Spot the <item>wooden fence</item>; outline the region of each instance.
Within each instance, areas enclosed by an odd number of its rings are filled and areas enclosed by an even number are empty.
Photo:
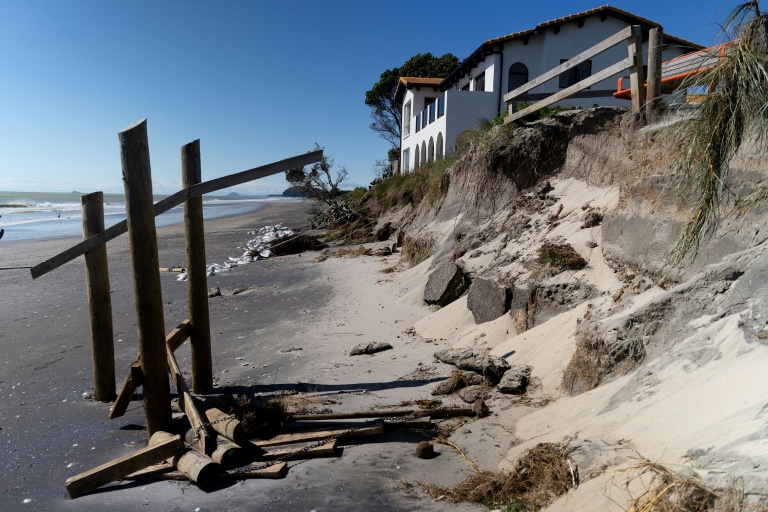
[[[213,386],[202,202],[201,195],[321,161],[323,152],[319,150],[201,183],[200,143],[198,139],[181,148],[183,189],[153,205],[150,159],[146,120],[141,120],[118,133],[126,200],[126,220],[104,230],[103,193],[99,192],[82,196],[83,241],[31,268],[32,277],[37,278],[80,256],[85,255],[87,290],[90,315],[94,381],[94,399],[102,401],[112,400],[116,396],[113,333],[106,242],[124,233],[129,234],[138,334],[138,355],[129,369],[121,390],[110,412],[110,419],[124,414],[136,386],[143,385],[148,435],[169,430],[171,421],[169,371],[195,430],[199,433],[198,444],[206,442],[202,421],[195,409],[173,353],[187,338],[191,338],[192,390],[198,393],[209,393]],[[184,203],[188,296],[190,317],[166,336],[162,302],[156,233],[154,217]]]
[[[632,111],[640,111],[645,102],[644,73],[643,69],[641,28],[638,24],[626,28],[597,44],[585,51],[518,88],[504,95],[503,99],[508,104],[509,114],[505,122],[512,122],[573,95],[597,83],[626,70],[631,69]],[[586,78],[571,86],[517,112],[513,111],[516,98],[554,78],[618,44],[627,42],[628,52],[628,57]],[[660,34],[660,29],[655,29],[656,33]],[[661,38],[654,39],[652,34],[651,41]]]

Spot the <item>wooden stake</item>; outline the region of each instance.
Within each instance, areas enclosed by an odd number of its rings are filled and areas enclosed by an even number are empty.
[[[130,474],[138,471],[184,451],[184,446],[179,436],[175,436],[166,432],[157,432],[163,434],[162,439],[158,438],[157,443],[77,475],[66,480],[65,486],[71,498],[76,498],[86,493],[96,489],[106,484],[123,478]]]
[[[122,169],[126,199],[127,220],[132,264],[139,349],[144,380],[144,399],[148,436],[163,430],[170,430],[171,424],[170,388],[167,376],[167,365],[164,321],[158,259],[158,253],[155,226],[150,163],[146,120],[142,120],[119,132]]]
[[[655,28],[650,29],[648,45],[648,64],[646,118],[647,122],[651,123],[656,119],[660,103],[661,85],[662,43],[663,45],[663,28],[660,26]]]
[[[195,450],[188,450],[183,453],[178,454],[167,460],[171,464],[193,482],[204,485],[212,482],[220,476],[223,471],[220,465],[206,455]],[[150,446],[165,441],[167,437],[173,435],[166,432],[157,431],[150,439]]]
[[[170,348],[166,344],[166,350],[167,364],[178,393],[182,399],[184,410],[198,440],[193,445],[194,448],[202,453],[206,453],[206,446],[209,442],[208,439],[210,436],[202,418],[193,400],[174,355]]]
[[[642,40],[641,27],[638,25],[632,25],[632,33],[628,40],[628,56],[631,62],[630,71],[631,97],[633,112],[640,112],[645,102],[645,80],[643,68],[642,49]]]
[[[99,401],[112,401],[115,397],[115,369],[112,312],[106,244],[103,244],[85,254],[86,283],[90,316],[92,360],[94,387],[94,398]],[[83,235],[84,240],[104,231],[103,192],[96,192],[81,196]]]
[[[124,415],[130,403],[132,395],[135,391],[143,382],[143,374],[141,383],[133,380],[134,371],[131,369],[124,380],[121,390],[117,398],[110,411],[109,418],[112,419]],[[166,343],[174,352],[187,339],[189,330],[189,320],[185,320],[166,336]],[[136,356],[131,368],[136,364],[140,364],[141,359],[140,354]]]
[[[211,347],[206,268],[206,259],[202,196],[187,199],[184,205],[185,237],[189,313],[192,327],[190,335],[191,346],[192,390],[199,394],[207,394],[211,392],[213,385]],[[201,182],[200,140],[196,140],[181,147],[182,175],[183,188],[191,187]]]

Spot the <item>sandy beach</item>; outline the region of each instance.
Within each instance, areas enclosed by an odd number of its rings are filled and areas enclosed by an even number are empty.
[[[419,433],[399,432],[381,435],[346,446],[339,457],[291,463],[287,478],[276,480],[253,480],[227,484],[206,492],[187,482],[125,482],[112,484],[76,500],[68,499],[63,485],[66,478],[146,445],[142,401],[134,399],[125,417],[107,420],[110,405],[86,398],[92,389],[88,314],[82,257],[34,281],[26,270],[0,271],[0,340],[3,355],[0,382],[0,437],[3,460],[0,488],[5,510],[133,510],[143,505],[149,510],[220,510],[225,503],[228,510],[456,510],[456,506],[427,499],[414,490],[408,491],[403,482],[454,485],[475,471],[458,453],[445,446],[437,446],[438,458],[424,461],[413,456],[415,443],[425,438]],[[294,389],[319,395],[317,410],[349,411],[429,397],[434,382],[450,374],[450,366],[430,362],[436,346],[404,332],[429,311],[426,306],[396,300],[397,287],[379,269],[396,263],[399,257],[315,260],[317,252],[260,261],[208,279],[210,286],[219,286],[223,296],[210,299],[215,387],[219,393],[245,394]],[[256,213],[206,221],[207,261],[221,263],[242,252],[237,248],[250,238],[246,231],[279,222],[294,228],[304,226],[306,204],[270,204]],[[127,237],[108,243],[118,385],[137,351],[135,319]],[[78,241],[0,243],[0,267],[33,265]],[[186,283],[177,281],[174,273],[161,273],[166,329],[170,330],[187,316]],[[184,265],[182,225],[157,230],[161,267]],[[349,357],[349,349],[364,341],[387,341],[395,349],[371,356]],[[494,466],[509,446],[482,446],[472,454]],[[183,371],[189,368],[188,344],[176,353]],[[248,289],[233,296],[237,288]]]

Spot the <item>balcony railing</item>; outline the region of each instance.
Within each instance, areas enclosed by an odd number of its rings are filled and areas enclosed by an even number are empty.
[[[445,94],[443,94],[418,114],[415,116],[415,131],[418,132],[445,115]]]

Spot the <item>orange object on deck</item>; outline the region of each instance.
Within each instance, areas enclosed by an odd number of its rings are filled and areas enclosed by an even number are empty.
[[[705,72],[712,68],[725,54],[726,46],[734,42],[732,41],[683,55],[662,63],[661,94],[669,94],[675,92],[685,81],[691,77]],[[623,80],[630,78],[625,76],[618,79],[617,91],[612,95],[618,99],[631,100],[631,88],[623,88]],[[643,85],[647,88],[647,82]]]

